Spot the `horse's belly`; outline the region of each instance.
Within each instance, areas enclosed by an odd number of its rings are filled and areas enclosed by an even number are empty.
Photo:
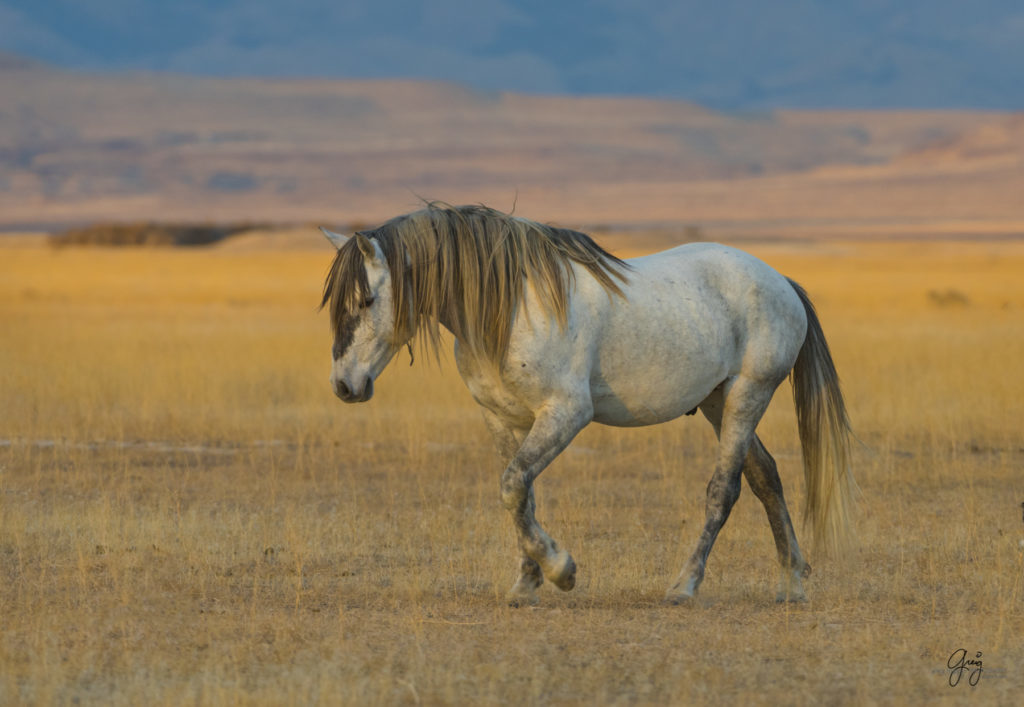
[[[654,379],[625,381],[620,384],[603,378],[591,381],[591,396],[594,407],[594,422],[615,426],[643,426],[669,421],[694,410],[729,374],[721,364],[708,367],[701,367],[664,374]]]

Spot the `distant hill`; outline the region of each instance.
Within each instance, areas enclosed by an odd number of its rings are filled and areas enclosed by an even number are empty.
[[[457,202],[484,202],[536,218],[578,225],[696,224],[719,232],[790,233],[926,228],[939,220],[972,230],[1014,232],[1024,215],[1020,201],[1024,145],[1021,115],[975,112],[789,111],[733,115],[669,100],[492,94],[438,82],[216,79],[160,74],[105,75],[67,72],[6,55],[0,66],[0,228],[71,225],[100,220],[151,221],[373,222],[416,207],[419,196]]]

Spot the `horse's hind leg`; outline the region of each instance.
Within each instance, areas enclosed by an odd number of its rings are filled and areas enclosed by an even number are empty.
[[[666,594],[666,602],[679,603],[693,597],[702,581],[707,560],[714,542],[740,493],[741,485],[740,476],[758,424],[780,380],[769,384],[741,376],[717,389],[699,407],[715,426],[720,440],[715,471],[707,487],[705,524],[694,551],[675,582]]]
[[[776,597],[777,601],[803,601],[807,598],[802,587],[802,579],[810,574],[811,568],[802,556],[784,498],[782,486],[775,462],[755,433],[742,468],[743,475],[765,509],[776,544],[780,565],[780,579]],[[721,389],[717,389],[699,408],[713,426],[716,436],[720,434],[724,402],[724,396]]]
[[[806,601],[801,579],[810,574],[811,568],[802,556],[784,498],[782,486],[774,460],[759,439],[755,435],[743,467],[743,472],[750,486],[765,508],[776,544],[780,565],[780,578],[776,597],[776,601]]]

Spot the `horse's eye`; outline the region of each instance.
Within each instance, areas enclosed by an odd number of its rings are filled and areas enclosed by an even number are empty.
[[[368,296],[363,302],[360,306],[360,309],[364,309],[368,308],[374,304],[375,298],[372,296]]]

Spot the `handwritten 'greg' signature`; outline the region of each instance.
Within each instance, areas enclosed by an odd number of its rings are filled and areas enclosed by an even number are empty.
[[[983,670],[982,651],[975,652],[974,658],[969,658],[966,649],[960,648],[952,653],[947,662],[947,666],[950,670],[949,685],[954,688],[959,684],[964,673],[968,672],[968,682],[971,687],[978,685]]]

